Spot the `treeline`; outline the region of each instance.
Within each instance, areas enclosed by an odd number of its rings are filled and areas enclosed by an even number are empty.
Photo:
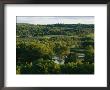
[[[83,36],[89,33],[93,33],[94,31],[94,25],[92,24],[59,24],[45,25],[37,25],[29,24],[17,23],[16,25],[16,29],[17,33],[16,31],[18,37],[34,37],[48,35],[71,35],[69,36],[74,35],[80,35],[78,36],[82,35],[80,36],[84,35]]]

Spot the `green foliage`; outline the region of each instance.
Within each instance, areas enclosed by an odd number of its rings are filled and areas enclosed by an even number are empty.
[[[20,70],[20,66],[17,65],[16,68],[16,74],[21,74]]]
[[[60,66],[52,61],[53,60],[45,60],[41,59],[43,60],[37,60],[37,61],[33,63],[32,68],[32,73],[35,74],[51,74],[49,73],[53,74],[57,74],[60,73]]]
[[[46,60],[40,59],[38,60],[32,63],[34,64],[30,65],[30,64],[21,65],[19,69],[17,67],[17,74],[94,74],[94,64],[92,63],[93,64],[78,62],[73,62],[61,65],[59,64],[57,64],[50,60]]]
[[[40,51],[36,46],[37,45],[32,44],[20,43],[21,44],[17,45],[16,51],[17,55],[17,61],[21,60],[19,61],[22,62],[31,62],[31,60],[34,60],[39,58],[43,56],[42,55]]]
[[[17,38],[16,39],[16,73],[19,74],[93,74],[94,72],[94,25],[90,24],[61,24],[43,25],[24,24],[17,24],[16,27]],[[55,62],[52,58],[54,56],[55,56],[59,58],[59,62],[62,60],[64,60],[64,64],[60,64],[56,63]],[[84,55],[86,56],[82,59],[81,60],[78,58],[80,53],[86,54]],[[74,49],[74,51],[70,50],[73,49]]]
[[[49,68],[45,66],[48,64],[46,63],[51,63],[49,62],[45,63],[47,62],[43,61],[43,59],[40,59],[37,61],[33,62],[32,69],[32,73],[35,74],[47,74],[48,73],[47,69]]]
[[[88,46],[86,49],[85,56],[85,61],[86,61],[90,63],[94,63],[94,50],[92,46]]]
[[[61,72],[64,74],[93,74],[94,72],[94,64],[83,63],[79,62],[81,63],[75,62],[77,63],[72,62],[71,63],[67,63],[67,64],[61,66]]]
[[[51,60],[46,60],[41,59],[34,61],[31,66],[30,64],[21,65],[19,69],[20,69],[19,72],[19,73],[16,74],[22,73],[20,74],[51,74],[49,73],[54,74],[59,74],[60,72],[60,65],[59,65],[55,63]],[[17,67],[18,67],[18,66],[17,65]],[[18,69],[17,70],[18,72]]]
[[[40,25],[26,24],[19,23],[16,25],[17,29],[17,36],[22,37],[34,37],[48,35],[75,35],[79,33],[81,33],[80,36],[83,35],[85,35],[89,33],[93,32],[94,29],[94,25],[92,24],[87,24],[89,25],[83,24],[60,24],[46,25]]]
[[[23,66],[21,66],[20,73],[25,74],[30,74],[31,72],[31,68],[27,65]]]
[[[69,54],[65,60],[65,63],[72,62],[76,62],[77,60],[77,54],[73,52]]]

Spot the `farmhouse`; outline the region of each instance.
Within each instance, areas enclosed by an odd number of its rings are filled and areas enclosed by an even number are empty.
[[[53,56],[52,59],[55,63],[60,64],[64,64],[64,59],[62,59],[57,56]]]

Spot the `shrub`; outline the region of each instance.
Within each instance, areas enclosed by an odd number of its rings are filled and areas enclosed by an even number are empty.
[[[40,60],[41,59],[38,60],[34,62],[33,61],[32,69],[32,73],[35,74],[55,74],[60,73],[60,66],[52,61],[53,60],[42,60],[44,59]]]
[[[66,64],[61,66],[61,73],[64,74],[93,74],[94,72],[94,64],[84,63],[79,62],[81,63],[78,62],[74,63],[75,62],[70,62],[72,63],[68,63]]]
[[[20,66],[16,66],[16,74],[20,74]]]
[[[94,72],[94,66],[93,62],[91,65],[89,62],[84,63],[80,61],[75,62],[71,62],[64,64],[56,64],[54,61],[50,60],[43,60],[41,57],[41,59],[34,61],[30,64],[28,63],[22,64],[19,66],[17,66],[16,73],[18,74],[22,73],[20,74],[93,74]]]
[[[29,64],[22,64],[20,67],[20,73],[23,74],[30,74],[31,72],[32,67],[31,69],[32,66]]]

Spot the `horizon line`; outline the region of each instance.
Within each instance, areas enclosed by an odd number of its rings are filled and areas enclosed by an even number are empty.
[[[16,21],[16,24],[26,24],[39,25],[53,25],[51,24],[38,24],[26,23],[17,23]],[[52,23],[55,24],[69,24],[67,23]],[[88,24],[86,23],[72,23],[75,24]],[[91,24],[95,25],[92,23],[91,23]],[[70,24],[72,24],[71,22]]]

